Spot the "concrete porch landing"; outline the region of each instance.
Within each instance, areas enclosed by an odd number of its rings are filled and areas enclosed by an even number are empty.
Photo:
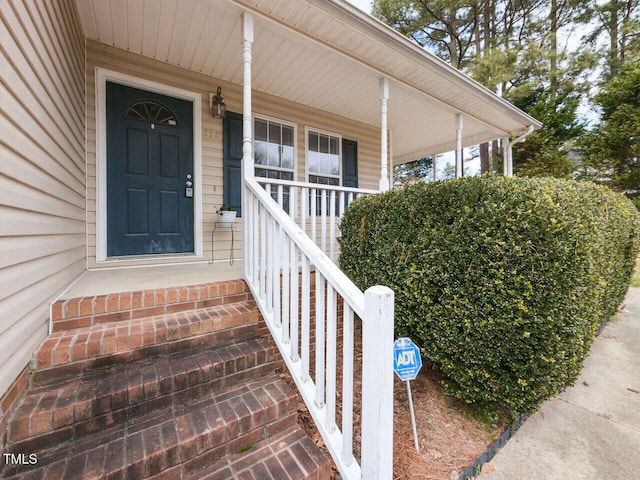
[[[232,266],[227,262],[180,264],[156,266],[147,266],[95,269],[87,271],[61,295],[60,300],[122,292],[170,287],[176,287],[242,279],[243,275],[243,264],[242,260],[236,260]]]

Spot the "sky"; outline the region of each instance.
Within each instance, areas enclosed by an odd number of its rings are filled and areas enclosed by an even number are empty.
[[[371,6],[372,0],[347,0],[347,1],[365,12],[370,14],[371,12]]]

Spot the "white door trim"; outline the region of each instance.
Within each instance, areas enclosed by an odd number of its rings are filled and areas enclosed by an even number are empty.
[[[201,95],[195,92],[169,86],[152,81],[96,67],[95,72],[96,165],[96,262],[124,261],[122,258],[115,259],[107,257],[107,147],[106,124],[106,82],[111,81],[125,85],[193,102],[193,116],[194,208],[194,251],[192,255],[203,257],[203,225],[202,166],[201,125]],[[158,255],[159,261],[164,261],[174,255]],[[175,257],[184,258],[185,254],[176,254]],[[139,257],[134,256],[126,260],[138,260]]]

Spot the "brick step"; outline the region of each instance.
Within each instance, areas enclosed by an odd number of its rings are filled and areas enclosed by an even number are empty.
[[[114,323],[99,324],[73,330],[63,331],[49,335],[34,355],[32,382],[41,383],[72,376],[84,371],[116,365],[205,345],[217,340],[257,331],[260,314],[253,300],[188,311],[130,320]]]
[[[269,479],[284,480],[325,480],[331,478],[331,463],[301,428],[291,428],[260,442],[248,451],[229,455],[222,460],[200,472],[189,476],[187,480],[265,480]]]
[[[59,300],[51,306],[52,332],[76,329],[104,323],[118,322],[158,315],[198,309],[230,303],[245,302],[251,298],[250,291],[246,283],[242,279],[180,287],[173,287],[116,293]]]
[[[128,364],[119,365],[106,371],[84,372],[75,378],[32,388],[13,414],[6,428],[8,440],[14,452],[34,451],[52,444],[73,440],[155,410],[189,402],[209,394],[273,372],[278,364],[275,347],[255,333],[177,353]]]
[[[186,405],[179,405],[166,408],[64,444],[61,448],[28,452],[37,456],[37,463],[5,466],[0,476],[22,480],[31,479],[123,479],[161,478],[166,479],[197,478],[197,473],[214,464],[220,464],[225,457],[249,451],[258,443],[281,432],[296,428],[297,396],[275,373]],[[317,458],[317,451],[309,456]]]

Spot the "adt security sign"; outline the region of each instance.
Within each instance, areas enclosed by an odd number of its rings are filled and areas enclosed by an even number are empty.
[[[394,344],[394,371],[402,381],[407,381],[415,379],[422,366],[422,362],[419,348],[408,338],[398,338]]]
[[[408,338],[398,338],[394,344],[394,371],[402,381],[406,381],[407,385],[407,391],[410,409],[415,448],[419,452],[419,445],[418,441],[415,417],[410,386],[410,381],[415,379],[422,366],[422,362],[419,348]]]

